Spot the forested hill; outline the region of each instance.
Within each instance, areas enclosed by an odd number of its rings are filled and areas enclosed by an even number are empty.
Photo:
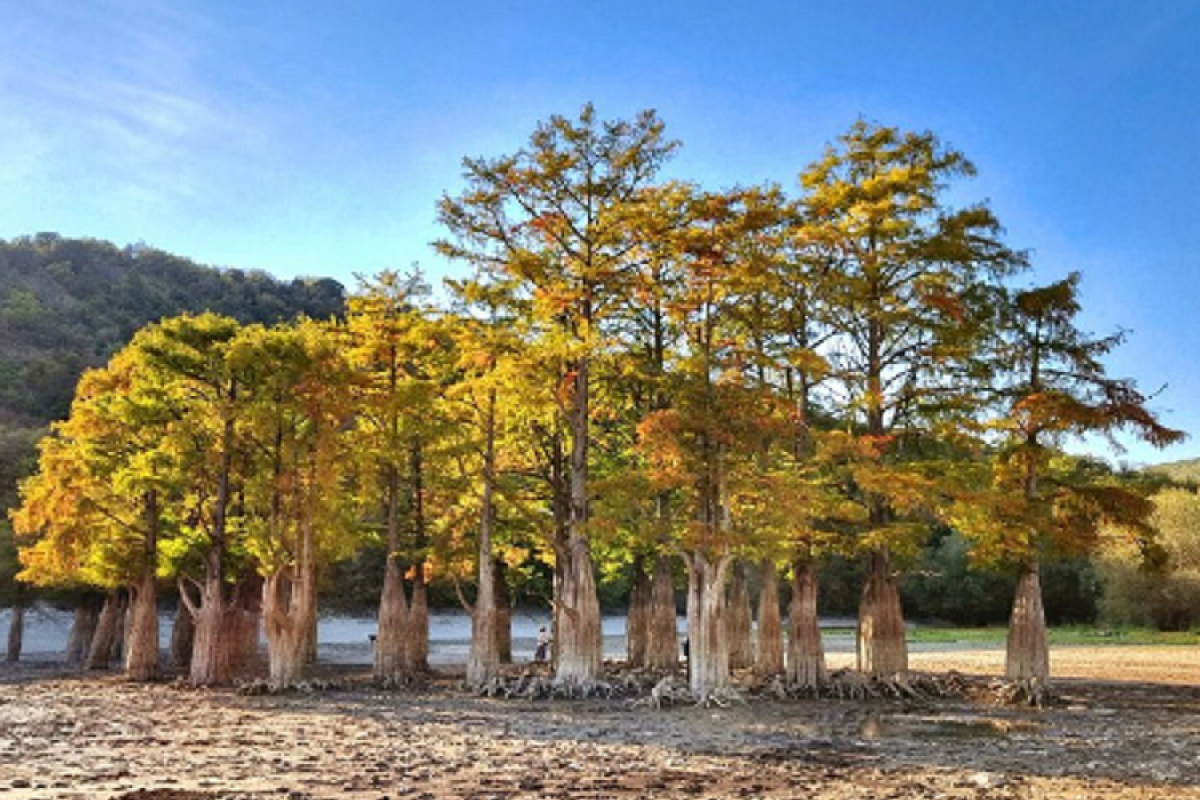
[[[322,318],[342,312],[345,289],[333,279],[299,279],[283,282],[263,272],[212,268],[142,245],[119,247],[105,241],[64,238],[52,233],[8,240],[0,240],[0,431],[43,425],[67,413],[77,379],[85,368],[102,364],[146,323],[179,313],[212,310],[246,322],[272,323],[301,314]]]
[[[1195,483],[1200,484],[1200,459],[1189,459],[1161,464],[1150,467],[1151,470],[1165,475],[1172,480],[1184,483]]]

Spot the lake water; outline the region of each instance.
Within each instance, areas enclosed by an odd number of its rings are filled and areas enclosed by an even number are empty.
[[[318,657],[323,662],[346,664],[371,664],[373,659],[371,637],[376,631],[375,617],[327,616],[320,620],[318,634]],[[52,660],[63,656],[72,620],[72,613],[37,606],[26,613],[22,658],[28,660]],[[434,665],[464,664],[468,658],[471,633],[470,619],[462,612],[430,611],[430,662]],[[518,662],[532,660],[538,628],[550,624],[549,613],[541,614],[530,611],[516,611],[512,618],[513,657]],[[605,658],[624,658],[626,651],[626,616],[609,614],[602,619]],[[825,634],[826,651],[853,650],[853,636]],[[160,621],[161,641],[164,648],[169,645],[172,615],[164,615]],[[9,609],[0,610],[0,649],[5,644],[9,626]],[[686,619],[680,616],[677,624],[682,636],[686,628]],[[854,624],[846,620],[831,620],[827,624],[841,626]]]

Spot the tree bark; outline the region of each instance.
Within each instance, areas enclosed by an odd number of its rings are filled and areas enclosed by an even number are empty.
[[[65,656],[66,664],[81,665],[86,663],[91,647],[91,643],[98,626],[100,610],[102,601],[96,594],[89,592],[80,599],[76,606],[72,626],[69,633]]]
[[[648,629],[647,668],[657,672],[672,672],[678,668],[680,653],[678,629],[678,617],[672,561],[669,556],[661,554],[656,557],[652,582]]]
[[[92,638],[87,660],[87,668],[92,669],[107,669],[110,663],[114,642],[117,632],[119,617],[122,612],[119,593],[112,591],[106,595],[99,617],[95,633]]]
[[[1006,650],[1006,678],[1017,681],[1038,680],[1044,685],[1049,683],[1050,673],[1048,638],[1038,564],[1034,562],[1022,566],[1019,574],[1010,621]]]
[[[730,683],[730,652],[727,638],[726,603],[726,581],[730,558],[726,556],[719,557],[714,564],[699,552],[688,556],[689,586],[689,685],[694,697],[701,698],[714,690],[727,687]]]
[[[201,586],[200,603],[193,610],[194,629],[192,655],[189,666],[189,683],[194,686],[218,686],[228,684],[232,677],[233,647],[237,613],[237,608],[231,608],[226,598],[223,583],[210,579]]]
[[[25,618],[25,602],[24,593],[18,584],[16,594],[10,612],[10,621],[7,640],[6,661],[11,662],[19,661],[23,647],[24,622]]]
[[[190,666],[195,628],[193,616],[184,602],[180,600],[177,607],[171,634],[170,649],[170,663],[173,668],[179,670],[187,670]]]
[[[410,638],[409,646],[405,649],[406,665],[406,672],[412,676],[429,672],[428,660],[429,650],[429,621],[428,588],[424,575],[424,562],[420,562],[414,568],[414,577],[409,608],[408,630]]]
[[[762,583],[760,590],[758,609],[758,632],[755,670],[759,676],[768,677],[782,674],[785,668],[783,631],[781,619],[778,577],[775,563],[769,559],[764,559],[762,563]]]
[[[143,561],[140,575],[130,591],[130,616],[125,667],[127,678],[136,681],[152,681],[158,678],[160,657],[159,638],[159,623],[157,603],[157,546],[159,534],[158,492],[150,491],[145,496],[146,531],[143,546]]]
[[[812,563],[806,560],[796,562],[793,566],[792,589],[788,615],[789,635],[787,666],[787,683],[791,686],[808,689],[818,689],[826,684],[827,676],[818,612],[818,583],[816,571]]]
[[[477,688],[484,685],[500,674],[500,637],[498,632],[499,616],[495,601],[494,576],[490,557],[481,561],[479,567],[479,590],[475,606],[471,610],[472,632],[471,646],[466,673],[466,686]]]
[[[408,662],[406,651],[409,640],[409,610],[400,562],[399,543],[399,474],[394,465],[389,464],[384,468],[387,545],[384,580],[377,619],[377,632],[373,676],[376,681],[387,684],[405,680],[409,676],[406,670]]]
[[[480,515],[480,532],[478,546],[478,583],[476,604],[471,610],[472,630],[471,648],[466,673],[467,686],[478,687],[489,682],[500,673],[497,596],[496,561],[492,546],[493,522],[495,518],[494,500],[495,486],[495,417],[496,391],[489,388],[485,412],[485,444],[484,451],[482,505]]]
[[[627,619],[627,667],[638,669],[646,666],[648,649],[651,581],[644,568],[643,561],[640,557],[635,559],[632,569],[633,577]]]
[[[424,504],[424,452],[421,440],[416,440],[410,450],[410,465],[412,477],[411,496],[412,520],[416,547],[422,552],[412,569],[412,587],[409,609],[408,631],[410,640],[405,652],[407,672],[414,675],[428,672],[429,632],[428,588],[425,575],[426,561],[423,553],[428,544]]]
[[[889,555],[885,549],[871,552],[869,570],[860,604],[857,637],[857,662],[859,671],[876,678],[888,678],[908,671],[906,635],[900,598],[896,579],[891,570]]]
[[[561,577],[560,593],[556,600],[556,617],[557,629],[554,634],[556,661],[555,680],[560,683],[583,684],[593,682],[599,677],[602,667],[602,634],[600,613],[589,543],[586,538],[572,533],[567,544]]]
[[[268,576],[264,584],[263,611],[267,643],[269,684],[276,689],[294,686],[300,679],[308,662],[309,625],[316,612],[315,588],[305,574],[306,570],[287,567]]]
[[[265,667],[262,654],[263,604],[265,581],[260,575],[253,574],[240,579],[234,589],[230,614],[231,636],[230,659],[232,674],[237,675],[259,674]]]
[[[126,638],[129,627],[128,622],[130,607],[128,593],[122,589],[118,594],[118,606],[109,654],[109,662],[123,663],[126,650]]]
[[[236,622],[236,608],[227,600],[225,581],[228,515],[231,505],[233,464],[236,428],[233,416],[227,414],[223,419],[216,492],[213,504],[209,546],[205,559],[204,573],[199,595],[200,606],[192,606],[185,591],[181,593],[193,614],[195,626],[189,681],[193,686],[225,685],[231,681],[233,636],[232,629]],[[231,379],[225,395],[231,405],[239,399],[237,381]]]
[[[269,683],[277,689],[295,685],[303,675],[304,668],[310,663],[310,652],[314,643],[312,632],[317,620],[316,548],[313,521],[306,515],[301,521],[295,542],[293,563],[269,575],[264,582],[262,606],[267,639]]]
[[[397,554],[393,552],[388,555],[377,620],[377,634],[373,676],[376,681],[387,683],[402,681],[407,677],[405,652],[408,639],[408,623],[409,619],[407,599]]]
[[[494,559],[494,576],[496,619],[495,637],[498,657],[501,664],[513,664],[512,637],[512,609],[507,587],[504,562],[499,559]]]
[[[726,621],[731,670],[746,669],[754,664],[753,622],[750,596],[745,564],[739,560],[733,567],[731,584],[726,612]]]
[[[131,608],[125,666],[126,675],[130,680],[146,682],[156,680],[159,675],[160,650],[159,645],[159,622],[157,604],[157,581],[154,566],[147,565],[131,593]]]
[[[575,363],[572,404],[569,422],[571,445],[569,465],[570,514],[568,541],[558,556],[562,560],[561,593],[556,599],[558,629],[554,636],[556,659],[556,681],[560,683],[579,684],[594,682],[600,675],[603,663],[603,643],[600,611],[589,538],[587,529],[590,517],[589,500],[589,430],[590,426],[589,363],[585,357]]]

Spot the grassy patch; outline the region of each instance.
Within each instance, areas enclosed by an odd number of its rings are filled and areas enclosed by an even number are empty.
[[[1073,644],[1098,646],[1107,644],[1118,645],[1193,645],[1200,644],[1200,632],[1163,632],[1150,629],[1136,628],[1108,628],[1087,626],[1050,629],[1050,640],[1052,644]]]
[[[1049,637],[1051,645],[1085,645],[1094,646],[1115,645],[1200,645],[1200,632],[1164,632],[1140,628],[1117,628],[1090,626],[1070,626],[1050,629]],[[917,627],[909,632],[909,641],[916,643],[963,643],[1004,645],[1008,629],[1004,627],[970,628]]]

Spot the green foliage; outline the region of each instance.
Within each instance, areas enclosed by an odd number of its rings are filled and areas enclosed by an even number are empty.
[[[1190,459],[1150,466],[1146,471],[1157,475],[1161,475],[1170,480],[1183,484],[1200,484],[1200,459]]]
[[[553,116],[514,155],[464,160],[465,189],[440,201],[441,253],[466,263],[474,274],[451,283],[452,308],[435,307],[420,276],[386,272],[362,284],[340,323],[288,322],[298,311],[319,319],[342,313],[342,288],[332,281],[275,282],[261,273],[206,269],[152,249],[44,235],[0,243],[0,499],[11,505],[39,425],[73,410],[42,448],[42,473],[29,483],[19,529],[47,540],[44,579],[116,585],[129,571],[148,491],[169,499],[160,549],[163,571],[195,572],[216,549],[231,571],[286,569],[304,525],[319,528],[320,561],[345,605],[372,605],[388,547],[406,563],[460,579],[471,575],[483,524],[510,581],[528,583],[527,597],[549,592],[551,569],[570,557],[571,538],[599,563],[606,603],[624,595],[631,559],[665,551],[828,561],[822,599],[828,613],[852,613],[863,575],[849,557],[865,551],[891,552],[915,568],[902,589],[915,615],[972,624],[1002,620],[1013,578],[986,566],[1090,552],[1106,524],[1118,525],[1180,581],[1189,568],[1178,541],[1153,538],[1143,484],[1060,451],[1069,436],[1129,430],[1158,445],[1179,438],[1151,415],[1131,382],[1107,377],[1101,361],[1121,337],[1094,339],[1076,329],[1078,278],[1018,292],[1002,286],[1026,261],[1001,241],[999,221],[983,206],[949,207],[951,185],[975,171],[966,158],[931,135],[857,122],[803,173],[796,202],[775,187],[709,192],[685,183],[654,183],[675,149],[654,112],[605,122],[587,105],[576,120]],[[1090,619],[1098,583],[1082,562],[1047,563],[1043,580],[1050,618]],[[0,593],[8,569],[0,527]],[[1163,515],[1159,530],[1190,526]],[[85,367],[109,363],[78,384]]]
[[[951,532],[943,535],[924,549],[919,559],[901,579],[901,590],[907,614],[915,619],[971,626],[1001,623],[1007,619],[1015,586],[1015,576],[996,571],[974,569],[970,562],[970,543],[959,534]]]
[[[1100,614],[1108,624],[1152,626],[1162,631],[1180,631],[1195,628],[1200,622],[1200,499],[1194,490],[1177,488],[1164,490],[1153,497],[1154,511],[1152,522],[1157,534],[1151,545],[1121,536],[1114,536],[1107,543],[1098,561],[1105,582]]]
[[[977,476],[977,486],[965,492],[949,515],[954,525],[976,541],[976,554],[984,563],[1034,563],[1047,553],[1084,555],[1096,549],[1103,525],[1119,527],[1141,541],[1150,541],[1148,482],[1144,477],[1117,473],[1098,460],[1067,457],[1060,450],[1070,437],[1092,434],[1110,438],[1122,430],[1159,447],[1180,440],[1186,435],[1161,424],[1146,406],[1146,399],[1131,380],[1108,377],[1102,359],[1121,342],[1121,334],[1096,339],[1077,328],[1079,275],[1075,274],[1045,286],[1001,294],[995,340],[991,349],[995,410],[990,425],[998,434],[989,469]]]
[[[62,238],[52,233],[0,242],[0,377],[0,422],[43,423],[66,415],[77,378],[85,367],[102,365],[145,324],[181,312],[215,311],[245,322],[276,323],[302,314],[322,319],[342,312],[344,298],[341,286],[330,279],[296,279],[285,283],[260,272],[214,269],[141,245],[120,248],[99,240]]]
[[[341,313],[345,297],[341,285],[331,279],[299,279],[283,283],[263,273],[209,268],[140,244],[122,248],[101,241],[42,234],[0,242],[0,517],[16,506],[16,483],[32,472],[37,456],[35,444],[51,421],[66,418],[80,376],[89,368],[102,366],[146,324],[181,312],[214,310],[244,322],[272,323],[304,314],[322,319]],[[0,593],[8,591],[10,575],[0,566]],[[0,548],[4,548],[4,528],[0,527]]]

